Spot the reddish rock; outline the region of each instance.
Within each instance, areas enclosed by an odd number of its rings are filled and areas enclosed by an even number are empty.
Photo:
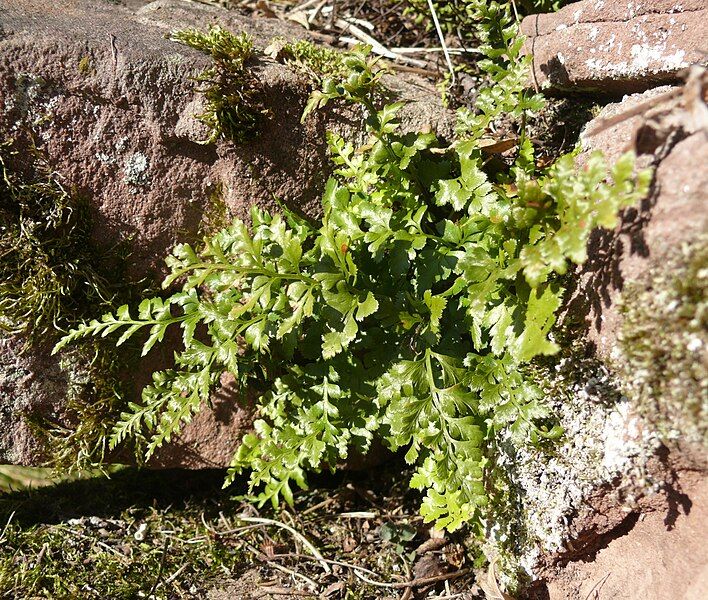
[[[683,107],[679,100],[660,102],[633,116],[634,109],[667,94],[669,87],[627,97],[622,102],[606,106],[598,117],[589,123],[583,136],[583,146],[587,152],[600,148],[611,162],[640,143],[638,163],[643,166],[654,166],[655,173],[651,194],[638,209],[628,210],[620,227],[613,233],[596,231],[591,238],[588,262],[582,268],[573,306],[587,321],[589,338],[602,358],[611,359],[619,354],[618,335],[622,321],[618,305],[623,288],[638,280],[653,266],[660,266],[685,243],[693,242],[708,231],[708,213],[705,208],[708,198],[708,124],[695,131],[688,119],[696,107]],[[603,129],[597,127],[623,113],[631,116]],[[649,144],[649,131],[663,131],[662,137]]]
[[[708,594],[708,553],[704,542],[708,533],[708,480],[685,473],[679,495],[674,500],[674,504],[648,509],[641,513],[626,512],[618,517],[619,528],[612,534],[599,539],[604,542],[591,557],[546,569],[542,578],[525,597],[531,600],[558,600],[594,598],[664,600],[668,598],[679,600],[703,600]]]
[[[148,3],[131,1],[129,7],[87,0],[0,0],[0,142],[31,128],[37,145],[64,184],[89,200],[94,223],[93,241],[102,249],[125,243],[130,251],[129,278],[160,280],[164,272],[163,258],[176,242],[195,241],[204,215],[215,197],[222,197],[228,216],[246,217],[252,204],[276,210],[277,199],[312,216],[318,214],[321,190],[330,170],[324,133],[330,128],[351,136],[364,129],[361,113],[333,105],[299,123],[311,85],[293,70],[259,53],[253,65],[262,86],[263,101],[269,111],[256,140],[240,146],[224,141],[211,145],[199,144],[208,134],[194,116],[203,105],[191,79],[210,64],[206,56],[165,38],[171,30],[192,26],[202,28],[217,23],[235,32],[248,31],[253,37],[256,48],[262,50],[273,37],[307,38],[306,30],[280,20],[247,18],[215,6],[171,0]],[[23,419],[23,413],[38,413],[61,424],[64,417],[63,391],[66,381],[56,359],[40,348],[20,356],[21,339],[0,339],[0,461],[32,465],[46,458]],[[228,465],[234,447],[252,419],[252,410],[239,408],[228,386],[216,395],[214,409],[202,411],[173,445],[155,458],[160,466],[210,467]],[[388,80],[402,100],[411,101],[402,113],[404,129],[431,127],[444,134],[451,134],[452,114],[442,108],[438,92],[430,83],[415,77]],[[172,352],[164,347],[155,358],[130,375],[138,390],[149,381],[153,368],[163,368]]]
[[[564,7],[556,13],[527,16],[522,22],[521,31],[526,36],[525,51],[533,55],[533,83],[539,87],[563,90],[582,90],[618,94],[640,91],[664,83],[671,83],[678,80],[680,71],[691,64],[705,61],[704,51],[708,46],[708,11],[705,0],[688,0],[681,2],[670,0],[650,0],[646,2],[622,2],[618,0],[583,0]]]

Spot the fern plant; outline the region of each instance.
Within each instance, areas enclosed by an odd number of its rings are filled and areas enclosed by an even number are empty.
[[[432,133],[400,134],[396,117],[400,103],[377,106],[376,87],[382,72],[366,48],[358,48],[344,59],[347,77],[324,80],[322,90],[314,94],[305,112],[337,99],[364,106],[370,140],[360,149],[336,134],[327,136],[335,171],[325,186],[320,222],[306,221],[286,209],[278,216],[253,207],[250,224],[239,221],[207,238],[200,249],[181,243],[169,257],[165,290],[179,282],[181,289],[167,298],[146,298],[134,313],[127,306],[74,329],[56,348],[86,336],[119,334],[118,346],[142,329],[148,332],[143,354],[162,341],[168,327],[180,327],[184,349],[176,353],[174,369],[155,373],[140,402],[131,404],[112,433],[111,447],[132,436],[147,436],[147,457],[176,434],[208,400],[224,371],[234,374],[244,388],[264,390],[259,400],[260,417],[235,454],[227,481],[248,470],[251,491],[259,503],[292,501],[295,487],[306,488],[306,472],[332,469],[354,449],[365,454],[376,437],[417,467],[410,486],[426,492],[421,510],[426,520],[453,530],[468,522],[482,530],[491,488],[489,466],[494,463],[495,446],[502,432],[521,444],[561,436],[536,386],[522,375],[521,365],[558,349],[550,334],[564,292],[555,281],[570,262],[583,262],[588,235],[596,226],[614,227],[619,210],[646,194],[647,173],[634,177],[632,156],[623,156],[608,173],[601,156],[594,154],[580,171],[569,154],[545,171],[537,170],[530,141],[523,134],[524,113],[539,106],[540,99],[523,91],[517,42],[509,47],[504,77],[499,70],[494,88],[480,95],[476,112],[461,114],[458,141],[446,147]],[[517,153],[505,161],[487,154],[480,140],[503,112],[517,116],[521,129]]]

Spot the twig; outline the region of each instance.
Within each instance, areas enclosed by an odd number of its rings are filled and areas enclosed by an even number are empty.
[[[334,501],[334,497],[328,497],[328,498],[318,503],[299,513],[302,516],[309,514],[318,510],[330,504]]]
[[[419,587],[438,582],[458,578],[469,573],[471,569],[467,568],[453,572],[425,578],[414,579],[406,583],[393,583],[387,585],[393,588],[400,589],[406,587]]]
[[[630,109],[622,112],[612,117],[598,119],[592,129],[586,132],[585,136],[594,136],[606,129],[616,124],[633,117],[641,114],[660,103],[674,98],[679,96],[684,92],[683,88],[676,88],[653,97],[650,99],[641,103]]]
[[[263,597],[268,594],[273,595],[293,595],[305,597],[312,597],[312,593],[306,592],[299,590],[288,588],[269,586],[264,586],[259,588],[263,593],[263,594],[258,597]]]
[[[165,580],[164,584],[161,585],[166,586],[168,585],[177,579],[182,572],[190,565],[186,564],[185,564],[181,566],[181,567]]]
[[[7,522],[2,531],[2,533],[0,533],[0,543],[2,543],[13,519],[17,511],[13,511],[10,515]]]
[[[381,577],[377,573],[365,567],[341,561],[329,559],[323,559],[326,563],[358,571],[364,572],[376,577]],[[292,558],[308,560],[317,560],[312,557],[296,553],[284,553],[272,555],[271,559],[286,558]]]
[[[318,590],[318,584],[313,580],[303,574],[297,572],[275,562],[275,558],[273,556],[269,556],[260,551],[251,544],[246,542],[246,547],[257,556],[261,555],[263,562],[266,562],[279,571],[286,573],[295,578],[300,578],[314,590]],[[312,558],[308,556],[307,559]]]
[[[448,53],[447,47],[442,30],[440,26],[433,2],[432,0],[427,0],[428,5],[432,15],[433,20],[441,45],[443,49],[447,65],[451,75],[451,84],[455,84],[455,73],[449,52]]]
[[[149,598],[151,597],[158,586],[163,572],[166,560],[167,551],[169,544],[169,539],[165,537],[165,543],[164,541],[162,555],[157,575],[152,587],[146,596]]]
[[[321,0],[319,4],[311,11],[308,17],[308,23],[313,23],[322,9],[328,1],[329,0]]]
[[[299,573],[269,559],[266,561],[276,569],[280,571],[290,575],[293,577],[302,579],[306,583],[315,591],[319,588],[316,582],[310,578],[300,573]]]
[[[380,575],[364,567],[341,561],[332,560],[323,558],[322,561],[331,564],[351,569],[358,576],[367,583],[372,585],[394,589],[403,589],[409,587],[418,587],[432,583],[458,578],[470,572],[469,568],[460,570],[431,577],[415,579],[406,582],[388,583],[390,582],[373,581],[363,577],[362,573],[366,573],[373,576],[380,578]],[[295,558],[309,560],[316,560],[309,556],[291,553],[272,555],[269,559],[272,560],[279,558]]]
[[[349,22],[343,19],[337,19],[335,26],[346,33],[350,33],[354,36],[361,42],[371,45],[374,52],[390,59],[395,59],[398,57],[377,40],[352,23]]]
[[[331,569],[324,558],[314,545],[303,535],[290,526],[281,522],[270,519],[259,517],[251,517],[239,516],[238,519],[248,523],[256,523],[275,526],[284,529],[289,532],[304,545],[317,560],[321,562],[326,573],[331,573]]]
[[[373,52],[391,60],[403,61],[417,67],[423,67],[427,64],[426,62],[392,52],[381,43],[370,35],[349,21],[342,19],[338,19],[334,25],[346,33],[353,35],[357,39],[353,39],[346,36],[341,36],[340,41],[351,44],[355,44],[363,42],[371,46]]]
[[[391,51],[398,54],[406,54],[431,53],[444,52],[445,48],[439,47],[422,48],[416,47],[395,47],[390,49]],[[474,48],[447,48],[448,52],[451,54],[456,54],[475,53],[482,54],[481,50]]]
[[[595,599],[599,598],[599,593],[600,591],[611,574],[609,571],[601,580],[595,583],[587,595],[586,594],[585,600],[590,600],[591,595],[595,594]]]
[[[300,5],[294,6],[289,12],[291,13],[303,11],[318,2],[318,0],[307,0],[307,1]]]

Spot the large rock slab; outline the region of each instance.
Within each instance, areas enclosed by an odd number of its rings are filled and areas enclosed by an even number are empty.
[[[158,282],[164,273],[163,258],[175,243],[197,240],[205,216],[221,213],[221,218],[246,217],[252,204],[275,210],[279,200],[311,216],[318,215],[320,194],[330,170],[324,133],[330,128],[349,135],[360,135],[364,127],[361,113],[333,106],[299,123],[312,85],[288,67],[259,53],[253,67],[262,85],[263,101],[269,112],[255,140],[242,146],[224,141],[202,146],[208,132],[194,117],[203,107],[191,79],[209,65],[206,57],[165,37],[173,29],[218,23],[235,32],[248,31],[261,52],[274,36],[296,39],[308,35],[302,28],[274,19],[251,19],[218,7],[175,0],[130,3],[131,8],[107,1],[71,0],[0,0],[0,141],[13,137],[26,142],[28,130],[50,166],[67,187],[89,200],[94,224],[93,239],[99,250],[124,245],[129,249],[128,279]],[[57,359],[41,348],[22,353],[22,339],[0,339],[0,463],[38,464],[47,457],[22,416],[36,413],[62,426],[67,421],[64,393],[68,380]],[[239,439],[252,422],[252,410],[238,405],[235,392],[227,385],[214,397],[214,407],[199,414],[177,442],[157,457],[158,466],[215,467],[227,465]],[[426,82],[415,77],[386,80],[397,95],[410,102],[403,112],[404,128],[431,127],[444,135],[451,133],[452,115],[442,107],[437,90]],[[137,390],[150,381],[151,371],[169,364],[170,350],[154,351],[137,371],[124,374]]]
[[[704,71],[694,71],[688,86],[657,88],[606,106],[584,129],[580,165],[593,150],[602,150],[610,163],[630,149],[638,154],[638,165],[655,169],[649,196],[639,206],[626,210],[616,230],[592,233],[588,260],[568,282],[568,305],[563,320],[563,349],[542,382],[546,397],[566,434],[550,454],[534,449],[513,450],[499,462],[508,470],[517,501],[516,531],[494,530],[491,538],[514,539],[516,563],[533,582],[522,598],[583,598],[592,596],[592,585],[603,585],[601,596],[663,598],[670,588],[681,598],[702,598],[708,555],[689,541],[693,535],[705,536],[705,496],[708,467],[708,269],[708,172],[708,129]],[[625,575],[646,560],[653,575],[634,580]]]
[[[708,9],[704,0],[688,0],[681,2],[670,0],[650,0],[646,2],[625,2],[618,0],[583,0],[564,7],[556,13],[527,16],[522,22],[521,31],[526,36],[525,51],[533,55],[533,83],[542,88],[602,92],[612,94],[619,94],[642,91],[663,83],[671,83],[679,80],[679,72],[691,64],[705,61],[704,51],[708,46]]]

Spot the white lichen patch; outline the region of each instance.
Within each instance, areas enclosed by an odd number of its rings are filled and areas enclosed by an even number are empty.
[[[106,164],[114,164],[118,161],[113,157],[109,156],[107,153],[103,152],[97,152],[96,151],[95,156],[101,163]]]
[[[681,50],[677,50],[671,54],[666,54],[665,48],[661,45],[657,46],[652,46],[636,44],[631,47],[630,52],[632,59],[629,69],[636,73],[648,71],[665,71],[678,70],[686,66],[685,57],[685,51]]]
[[[149,167],[149,162],[147,157],[141,153],[137,152],[132,154],[126,159],[123,170],[125,176],[124,179],[127,183],[134,185],[146,185],[149,181],[149,175],[148,171]]]
[[[62,101],[48,86],[44,78],[38,75],[27,72],[21,72],[16,75],[14,85],[14,96],[5,102],[5,111],[15,111],[17,119],[10,131],[15,131],[29,124],[46,142],[50,134],[46,131],[40,131],[39,127],[51,121],[55,111]]]
[[[571,523],[574,516],[586,505],[591,494],[606,484],[621,481],[620,495],[630,507],[636,496],[658,492],[660,486],[646,477],[646,463],[655,453],[660,443],[658,436],[634,413],[628,400],[617,391],[617,385],[606,368],[591,360],[565,358],[556,365],[556,372],[548,388],[548,400],[565,432],[560,444],[548,452],[532,447],[516,447],[509,438],[502,446],[503,457],[500,464],[509,475],[512,497],[516,498],[516,516],[523,524],[520,530],[500,528],[491,546],[504,547],[509,557],[509,545],[505,540],[513,540],[511,566],[522,569],[531,577],[540,555],[564,551],[571,539]]]

